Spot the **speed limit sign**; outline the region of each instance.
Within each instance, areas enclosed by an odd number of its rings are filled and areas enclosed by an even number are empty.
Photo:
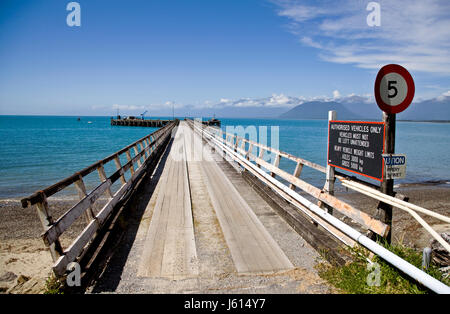
[[[415,87],[413,79],[409,72],[402,66],[395,64],[390,64],[381,68],[376,78],[374,92],[377,103],[381,110],[389,114],[396,114],[405,110],[411,103],[414,97]]]

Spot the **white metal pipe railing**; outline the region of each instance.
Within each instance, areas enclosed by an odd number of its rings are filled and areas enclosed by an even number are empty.
[[[450,252],[450,245],[433,229],[414,211],[410,208],[400,203],[390,200],[394,198],[382,193],[376,190],[358,183],[345,180],[341,180],[341,182],[344,186],[352,189],[366,195],[378,200],[389,204],[407,212],[423,226],[446,250]],[[437,215],[429,215],[438,219],[442,216],[441,220],[447,221],[450,220],[449,218],[436,213],[433,213]]]

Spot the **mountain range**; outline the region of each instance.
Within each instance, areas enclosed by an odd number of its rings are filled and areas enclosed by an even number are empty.
[[[338,119],[343,120],[373,119],[377,120],[381,118],[381,111],[376,104],[369,103],[356,99],[353,99],[342,102],[330,101],[317,101],[305,102],[296,106],[280,115],[279,118],[286,119],[327,119],[329,109],[337,111]],[[397,119],[402,120],[450,120],[450,96],[447,96],[438,98],[412,103],[406,110],[398,114]]]

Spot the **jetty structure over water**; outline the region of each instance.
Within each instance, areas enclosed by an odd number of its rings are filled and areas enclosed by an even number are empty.
[[[154,123],[159,129],[99,161],[50,186],[22,199],[23,207],[35,206],[43,228],[42,238],[53,259],[52,271],[61,280],[71,271],[71,262],[78,262],[82,271],[82,290],[94,285],[94,291],[137,292],[185,292],[200,291],[230,292],[242,287],[242,291],[295,292],[315,273],[311,266],[320,251],[330,262],[340,265],[345,264],[348,258],[341,248],[362,245],[435,292],[450,293],[450,288],[374,242],[366,234],[387,237],[391,226],[333,195],[335,180],[353,190],[412,213],[420,212],[450,223],[449,218],[393,197],[380,193],[377,187],[338,172],[330,172],[329,168],[265,145],[192,120],[142,120],[130,119],[110,119],[113,125],[147,126]],[[50,200],[56,193],[72,187],[78,192],[78,199],[71,208],[60,217],[55,217]],[[300,177],[305,167],[321,173],[324,179],[323,188],[312,185]],[[77,237],[68,245],[64,235],[80,218],[84,224]],[[86,176],[92,177],[97,173],[100,184],[92,188],[86,188]],[[291,174],[279,167],[282,160],[297,165]],[[271,163],[265,157],[268,153],[276,156]],[[352,222],[351,226],[342,221],[345,216]]]
[[[118,116],[115,118],[111,118],[111,126],[126,126],[149,127],[163,127],[173,120],[148,119],[138,118],[133,116],[125,117]],[[215,118],[206,121],[202,121],[203,124],[209,126],[216,126],[220,127],[221,121]]]

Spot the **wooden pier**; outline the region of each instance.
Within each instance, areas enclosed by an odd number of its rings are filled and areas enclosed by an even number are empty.
[[[386,237],[390,226],[334,196],[326,180],[322,190],[300,178],[304,167],[326,174],[326,167],[259,143],[224,132],[220,129],[188,119],[184,121],[157,120],[161,128],[104,159],[97,162],[65,179],[22,200],[23,208],[35,205],[43,227],[42,237],[53,258],[53,271],[57,277],[62,278],[67,274],[67,266],[74,261],[87,268],[101,255],[100,243],[108,243],[108,232],[129,199],[142,199],[138,192],[145,176],[156,187],[145,204],[146,209],[139,228],[142,240],[138,244],[138,258],[131,263],[137,280],[160,280],[199,279],[204,277],[204,272],[220,263],[210,261],[207,268],[202,258],[219,256],[224,261],[228,255],[233,269],[227,271],[241,275],[256,276],[290,271],[297,267],[293,254],[274,232],[267,222],[262,223],[266,214],[283,218],[276,229],[289,227],[283,236],[295,231],[315,249],[320,252],[326,252],[325,257],[334,263],[343,264],[346,258],[341,249],[344,245],[352,247],[356,245],[355,241],[313,212],[291,194],[300,191],[332,215],[349,218],[363,231]],[[62,217],[53,217],[47,198],[72,185],[77,189],[79,199]],[[201,210],[210,212],[217,224],[207,223],[209,241],[227,249],[219,250],[211,247],[212,253],[208,255],[197,229],[201,227]],[[83,214],[86,220],[86,226],[76,239],[66,247],[61,246],[60,236]],[[101,183],[90,191],[86,190],[84,177],[96,171]],[[278,167],[282,158],[295,163],[296,167],[292,174]],[[108,200],[100,211],[95,212],[92,207],[102,197]],[[351,178],[338,173],[335,178],[348,183],[361,184]],[[107,176],[104,170],[107,163],[113,163],[117,171]],[[269,152],[275,156],[273,163],[268,162],[263,156]],[[272,213],[258,214],[263,208],[269,208]],[[133,126],[153,120],[135,120]],[[156,166],[162,167],[160,176],[155,176]],[[124,119],[112,119],[111,123],[123,123]],[[223,163],[229,164],[233,174],[224,168]],[[113,183],[119,183],[119,189],[113,190]],[[238,187],[234,176],[238,176],[241,180]],[[366,185],[365,190],[374,189]]]
[[[126,118],[124,119],[119,117],[115,119],[111,117],[111,125],[114,126],[126,126],[147,127],[162,127],[166,125],[173,120],[163,120],[155,119],[157,120],[146,119],[130,118]]]
[[[126,118],[116,117],[118,118],[111,118],[111,126],[125,126],[148,127],[163,127],[173,120],[148,119],[139,119],[134,117],[130,117]],[[215,118],[206,121],[202,121],[203,125],[208,126],[213,126],[220,127],[221,121]]]

